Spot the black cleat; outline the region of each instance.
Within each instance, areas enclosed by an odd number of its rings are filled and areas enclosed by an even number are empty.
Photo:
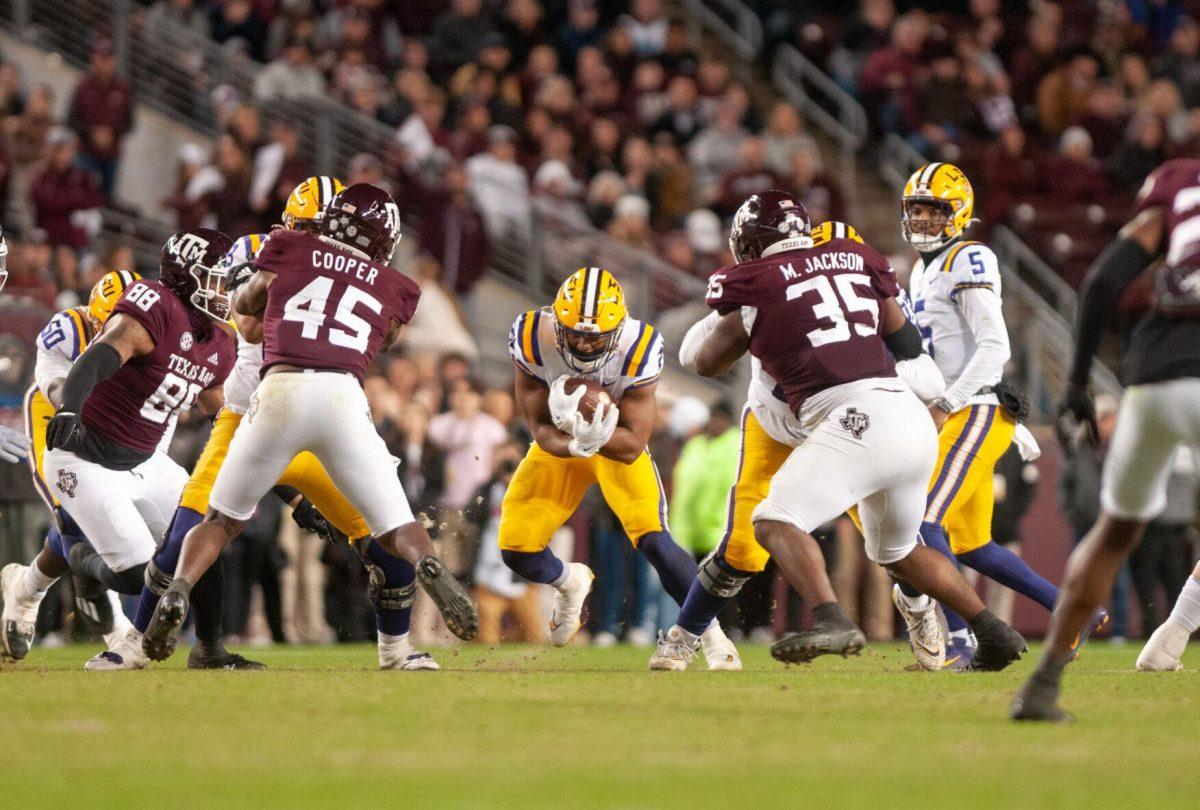
[[[835,654],[845,657],[858,654],[865,645],[866,639],[861,630],[852,623],[837,623],[789,634],[771,645],[771,656],[777,660],[786,663],[807,663],[822,655]]]
[[[1001,623],[994,635],[978,635],[979,644],[975,651],[971,663],[966,667],[966,671],[1000,671],[1006,668],[1012,663],[1020,659],[1027,649],[1027,645],[1023,636],[1007,624]]]
[[[76,611],[86,625],[99,635],[107,635],[113,631],[114,623],[114,613],[104,585],[85,573],[83,562],[85,557],[97,555],[95,551],[87,542],[79,542],[74,544],[68,552]]]
[[[478,613],[475,605],[456,578],[445,570],[440,560],[427,554],[419,559],[416,568],[417,578],[422,587],[434,602],[451,632],[460,639],[469,641],[476,636],[478,628]]]
[[[186,617],[189,607],[189,601],[187,595],[173,585],[162,596],[144,635],[142,644],[144,653],[152,660],[160,661],[165,660],[172,655],[175,649],[181,627]]]
[[[265,664],[247,659],[241,655],[230,652],[221,643],[211,647],[198,642],[191,650],[188,657],[187,668],[192,669],[260,670],[268,669]]]
[[[1035,672],[1018,692],[1011,706],[1010,717],[1017,721],[1066,722],[1072,719],[1070,714],[1057,705],[1059,687],[1053,679],[1046,678]]]

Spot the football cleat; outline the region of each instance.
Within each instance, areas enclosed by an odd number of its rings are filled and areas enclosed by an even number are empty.
[[[84,664],[84,670],[89,671],[107,671],[144,669],[150,661],[142,650],[143,641],[140,633],[131,628],[124,636],[116,641],[111,648],[98,654]]]
[[[838,623],[815,627],[809,630],[788,634],[771,645],[771,656],[782,663],[807,663],[822,655],[835,654],[845,657],[858,654],[865,645],[866,639],[861,630],[852,623]]]
[[[958,671],[969,669],[974,657],[976,646],[961,639],[951,639],[944,652],[943,668]]]
[[[1111,620],[1110,616],[1104,608],[1099,608],[1094,615],[1093,620],[1083,632],[1081,632],[1072,648],[1074,655],[1074,659],[1078,659],[1082,648],[1089,639],[1107,627]]]
[[[18,599],[19,581],[24,577],[27,566],[11,562],[0,570],[0,598],[3,602],[3,612],[0,616],[0,639],[5,655],[15,660],[20,660],[26,657],[34,639],[36,622],[41,599],[23,601]]]
[[[76,612],[86,625],[99,635],[107,635],[113,631],[114,614],[105,586],[94,578],[85,574],[84,557],[99,556],[90,543],[81,542],[73,544],[68,553]]]
[[[416,650],[409,642],[406,633],[402,642],[380,643],[378,647],[379,667],[383,670],[426,671],[436,671],[441,668],[429,653]]]
[[[570,574],[566,583],[556,590],[554,607],[549,623],[551,643],[555,646],[565,646],[573,640],[581,628],[581,614],[584,603],[592,588],[595,575],[589,567],[581,563],[570,563]]]
[[[893,584],[892,599],[897,609],[905,621],[910,647],[918,663],[923,670],[934,671],[939,670],[946,664],[946,645],[937,614],[936,603],[927,597],[928,607],[923,611],[912,610],[908,605],[898,584]]]
[[[675,624],[667,633],[660,632],[658,638],[658,645],[654,654],[649,661],[649,668],[653,671],[686,671],[694,655],[699,638]]]
[[[187,664],[188,669],[219,669],[240,671],[245,670],[267,670],[266,664],[248,659],[239,654],[231,653],[220,642],[211,646],[197,641],[189,653]]]
[[[708,629],[700,636],[701,648],[710,671],[741,671],[743,667],[739,654],[735,646],[715,619]]]
[[[416,566],[417,579],[437,607],[450,631],[459,638],[468,641],[474,638],[478,630],[478,615],[476,606],[456,578],[449,572],[445,570],[440,560],[427,554],[419,559]]]
[[[974,652],[973,658],[966,669],[972,671],[999,671],[1005,669],[1012,663],[1020,659],[1027,649],[1027,645],[1023,636],[1007,624],[1001,623],[995,635],[980,636],[978,646]]]
[[[180,631],[189,609],[189,601],[186,595],[172,586],[166,590],[160,599],[142,640],[143,651],[152,660],[161,661],[171,656],[174,652]]]
[[[1179,671],[1183,669],[1181,658],[1191,635],[1186,628],[1169,619],[1156,629],[1137,658],[1136,667],[1138,671]]]
[[[1022,721],[1064,722],[1072,719],[1070,714],[1057,705],[1059,689],[1057,683],[1042,677],[1036,671],[1018,692],[1013,701],[1009,715],[1013,720]]]

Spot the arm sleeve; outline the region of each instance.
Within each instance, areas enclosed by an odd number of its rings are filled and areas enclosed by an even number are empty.
[[[945,390],[943,397],[954,411],[959,409],[980,389],[1002,373],[1003,367],[1010,357],[1010,345],[1004,321],[1000,297],[990,289],[975,288],[960,291],[956,298],[959,309],[975,337],[977,349],[956,381]]]
[[[79,413],[88,397],[98,383],[113,376],[122,366],[120,354],[108,344],[97,343],[84,352],[74,364],[63,388],[61,410],[73,413]]]
[[[1153,258],[1135,241],[1119,237],[1106,248],[1094,263],[1085,281],[1080,298],[1076,327],[1076,346],[1069,379],[1073,383],[1085,386],[1089,378],[1092,362],[1112,313],[1116,311],[1118,302],[1124,289],[1133,282]]]
[[[37,387],[44,395],[48,396],[49,389],[55,381],[66,378],[70,373],[72,366],[72,362],[55,350],[45,351],[39,344],[35,366],[35,379]]]
[[[681,343],[679,353],[679,362],[686,368],[694,372],[696,371],[695,363],[697,355],[706,337],[714,331],[721,316],[718,312],[709,312],[705,318],[693,324],[684,337]]]

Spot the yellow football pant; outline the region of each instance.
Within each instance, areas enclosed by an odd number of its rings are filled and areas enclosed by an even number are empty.
[[[57,412],[54,407],[39,389],[34,385],[29,388],[24,397],[24,421],[25,433],[30,443],[30,450],[27,456],[27,461],[35,487],[48,508],[53,512],[60,504],[45,479],[43,459],[46,448],[46,431],[49,420]]]
[[[317,458],[312,453],[302,452],[293,459],[285,470],[278,483],[293,487],[305,495],[334,527],[351,539],[366,537],[371,533],[365,521],[336,487]],[[207,513],[211,491],[242,416],[223,408],[216,418],[209,438],[182,494],[180,505],[203,515]]]
[[[949,416],[939,435],[939,458],[929,487],[925,522],[940,524],[944,528],[952,550],[956,555],[976,550],[991,541],[991,526],[994,504],[993,474],[996,463],[1012,443],[1016,422],[1005,409],[996,405],[975,405],[961,410]]]
[[[743,415],[738,475],[732,490],[726,532],[717,552],[731,567],[744,572],[761,572],[769,560],[769,553],[756,541],[751,517],[755,508],[767,496],[772,478],[794,448],[778,442],[769,436],[753,413],[748,408]]]
[[[554,533],[575,511],[589,487],[597,482],[605,499],[621,522],[626,533],[634,544],[646,533],[667,530],[665,496],[657,470],[648,453],[644,452],[633,464],[626,464],[599,456],[587,458],[561,458],[548,453],[534,443],[516,470],[503,500],[499,530],[499,546],[503,551],[538,552],[547,547]]]

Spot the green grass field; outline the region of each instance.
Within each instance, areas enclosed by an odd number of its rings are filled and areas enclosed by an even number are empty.
[[[746,648],[744,673],[708,673],[702,665],[682,675],[646,672],[647,650],[476,648],[439,652],[442,673],[377,672],[370,646],[256,650],[270,672],[181,672],[184,656],[142,672],[84,673],[80,665],[99,648],[36,649],[23,664],[0,666],[0,806],[7,807],[515,807],[898,807],[902,806],[1057,807],[1195,807],[1200,798],[1200,678],[1195,671],[1146,675],[1132,670],[1138,647],[1095,643],[1069,671],[1065,704],[1079,716],[1074,725],[1020,726],[1005,719],[1010,697],[1032,665],[1032,657],[1000,675],[905,672],[911,658],[899,645],[875,645],[853,660],[822,658],[813,665],[784,669],[761,648]],[[1200,669],[1195,647],[1184,660]]]

